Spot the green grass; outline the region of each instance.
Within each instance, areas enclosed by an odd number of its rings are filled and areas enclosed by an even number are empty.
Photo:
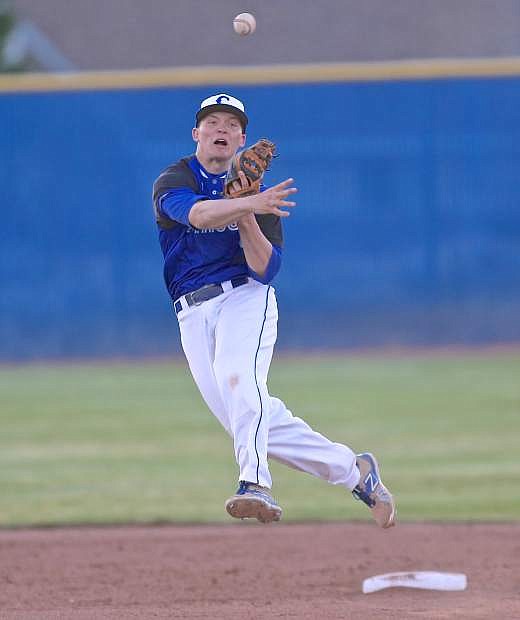
[[[227,521],[222,503],[235,487],[237,475],[231,441],[204,405],[183,362],[171,363],[68,364],[51,366],[33,365],[0,368],[0,525],[150,521]],[[485,355],[378,358],[334,357],[280,358],[272,364],[270,391],[283,399],[295,415],[305,418],[315,429],[357,451],[372,450],[382,463],[385,482],[396,494],[401,520],[514,520],[520,513],[520,355]],[[286,520],[317,519],[367,519],[366,508],[342,490],[273,462],[275,493],[283,506]]]

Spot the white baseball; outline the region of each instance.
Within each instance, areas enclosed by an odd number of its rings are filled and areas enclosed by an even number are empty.
[[[246,12],[239,14],[234,18],[233,23],[233,27],[235,32],[241,36],[245,36],[254,33],[256,26],[256,21],[255,17],[251,14]]]

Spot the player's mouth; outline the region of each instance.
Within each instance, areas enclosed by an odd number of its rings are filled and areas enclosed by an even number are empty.
[[[214,141],[214,144],[218,146],[228,146],[228,142],[224,139],[223,138],[219,138]]]

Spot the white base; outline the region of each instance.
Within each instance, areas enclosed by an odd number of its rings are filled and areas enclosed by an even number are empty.
[[[362,588],[363,593],[372,593],[386,588],[395,587],[407,587],[411,588],[424,589],[448,591],[456,591],[465,590],[467,586],[467,578],[465,574],[459,573],[452,573],[429,571],[414,571],[410,572],[397,572],[378,575],[368,578],[363,581]]]

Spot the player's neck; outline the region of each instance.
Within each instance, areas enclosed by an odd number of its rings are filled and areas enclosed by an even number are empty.
[[[227,171],[230,163],[230,160],[219,158],[207,158],[197,152],[196,156],[201,165],[203,166],[206,171],[212,174],[221,174]]]

